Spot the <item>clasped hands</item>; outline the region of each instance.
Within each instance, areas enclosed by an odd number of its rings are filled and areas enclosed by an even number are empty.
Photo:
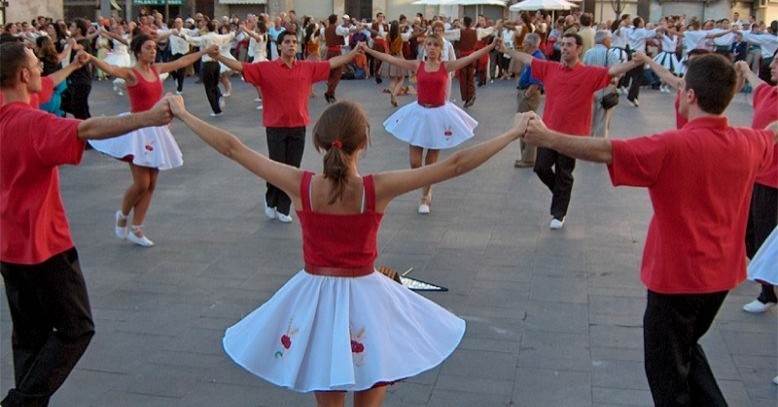
[[[531,110],[530,112],[518,113],[514,116],[513,126],[510,131],[514,135],[514,139],[520,139],[527,143],[535,145],[544,145],[545,141],[549,138],[550,134],[549,130],[543,122],[541,117]]]

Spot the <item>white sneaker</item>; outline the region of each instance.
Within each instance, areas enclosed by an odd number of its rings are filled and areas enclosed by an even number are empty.
[[[229,93],[225,93],[221,96],[225,98],[232,96],[231,95],[231,93],[227,92]]]
[[[275,208],[268,207],[266,201],[264,204],[264,213],[267,219],[275,219],[276,217],[276,212]]]
[[[777,385],[778,385],[778,376],[777,376],[773,379],[773,383]]]
[[[261,104],[257,106],[256,109],[257,110],[261,110],[263,109],[263,105]]]
[[[211,112],[210,115],[212,117],[218,117],[223,115],[223,112],[217,113]]]
[[[764,313],[777,304],[772,302],[763,303],[757,299],[744,305],[743,310],[750,313]]]
[[[134,225],[130,228],[132,229],[127,235],[127,240],[137,245],[144,247],[150,247],[154,245],[153,241],[152,241],[145,236],[142,231],[142,226],[137,226]]]
[[[182,93],[184,92],[176,90],[175,93],[175,94],[180,96],[184,94]]]
[[[286,215],[282,213],[276,211],[275,215],[279,222],[284,223],[291,223],[293,220],[291,216],[292,215]]]
[[[560,220],[556,218],[552,218],[552,219],[549,225],[550,229],[555,230],[563,229],[561,228],[564,226],[565,218],[563,218]]]
[[[115,214],[115,233],[116,237],[122,240],[126,239],[128,234],[128,226],[126,222],[124,227],[118,225],[119,221],[123,221],[127,222],[127,215],[122,214],[121,210],[117,210]]]
[[[262,101],[262,99],[258,97],[254,99],[255,100],[253,101],[258,103]]]
[[[426,204],[420,204],[418,208],[418,214],[424,215],[429,214],[430,214],[431,210],[430,205]]]
[[[224,109],[226,105],[226,100],[224,96],[223,96],[219,98],[218,104],[221,109]]]

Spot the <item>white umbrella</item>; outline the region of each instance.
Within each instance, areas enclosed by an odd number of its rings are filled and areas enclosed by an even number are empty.
[[[509,10],[514,11],[523,11],[546,10],[569,10],[580,6],[565,0],[525,0],[509,6]]]
[[[471,5],[492,5],[506,7],[506,0],[452,0],[454,1],[450,4],[466,6]]]
[[[417,0],[413,2],[410,4],[417,5],[448,5],[453,4],[451,0]]]

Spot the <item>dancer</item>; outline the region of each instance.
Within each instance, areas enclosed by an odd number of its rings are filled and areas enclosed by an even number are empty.
[[[219,75],[219,81],[224,88],[224,92],[222,92],[222,97],[231,97],[232,85],[229,78],[236,72],[233,71],[223,63],[219,63],[220,68]],[[220,53],[224,58],[237,60],[231,51],[232,46],[232,42],[223,42],[220,47]],[[226,35],[231,33],[230,27],[226,25],[222,25],[219,29],[219,35]],[[236,35],[233,31],[232,33]]]
[[[298,168],[304,152],[306,127],[310,122],[308,107],[310,90],[313,83],[327,79],[330,71],[351,61],[359,51],[355,48],[349,53],[321,62],[300,61],[296,59],[298,44],[296,31],[281,31],[277,39],[280,56],[277,60],[250,64],[225,58],[217,52],[208,54],[236,71],[242,72],[247,83],[260,87],[265,98],[265,108],[263,112],[263,124],[266,128],[269,158]],[[291,223],[291,200],[283,190],[268,181],[264,204],[264,214],[267,219],[276,219],[283,223]]]
[[[746,255],[752,259],[778,223],[778,144],[775,149],[773,163],[767,170],[759,175],[754,183],[746,231]],[[748,81],[754,91],[753,102],[754,113],[751,126],[756,129],[764,128],[769,124],[778,120],[778,87],[764,81],[753,72],[745,61],[735,63],[736,70]],[[754,313],[762,313],[775,306],[778,301],[773,285],[768,282],[764,282],[759,297],[742,307],[744,311]],[[778,54],[777,50],[769,66],[772,80],[778,83],[778,59],[774,58]]]
[[[418,100],[403,107],[388,118],[384,123],[385,130],[401,140],[409,143],[409,161],[412,169],[434,164],[438,160],[440,149],[455,147],[473,136],[473,129],[477,126],[477,122],[455,104],[447,101],[445,94],[450,72],[469,65],[493,49],[498,41],[455,61],[444,62],[440,60],[444,40],[434,33],[426,37],[424,45],[427,61],[408,60],[375,51],[364,45],[360,45],[361,49],[390,66],[396,66],[400,69],[417,72]],[[431,183],[422,187],[422,197],[417,210],[419,214],[429,214],[431,210]]]
[[[269,35],[264,20],[259,20],[256,24],[256,28],[257,32],[255,32],[251,25],[240,26],[241,30],[250,37],[249,46],[251,60],[249,62],[255,63],[269,60],[268,59],[268,51]],[[258,110],[263,110],[261,89],[259,87],[255,87],[257,93],[257,97],[254,101],[260,104],[255,108]]]
[[[123,28],[120,24],[116,24],[109,31],[101,27],[100,33],[101,37],[109,37],[112,41],[112,51],[102,60],[107,64],[118,67],[131,67],[133,64],[128,50],[128,46],[130,41],[129,34],[125,34]],[[113,89],[118,95],[123,96],[126,89],[126,84],[123,78],[114,78],[113,85]]]
[[[778,296],[778,267],[775,266],[778,264],[778,228],[776,228],[770,234],[756,253],[748,266],[748,279],[761,284],[770,286],[774,290],[773,295]],[[774,384],[778,385],[778,376],[775,376],[772,380]]]
[[[369,145],[369,121],[363,109],[353,102],[339,102],[328,107],[314,127],[314,146],[324,152],[322,173],[318,174],[279,163],[247,147],[236,136],[206,123],[185,111],[182,98],[175,97],[170,105],[176,116],[210,146],[256,175],[280,187],[292,197],[301,221],[304,267],[263,305],[226,330],[223,343],[226,353],[238,364],[253,374],[281,387],[300,392],[313,392],[319,406],[345,406],[346,391],[354,391],[354,407],[380,407],[388,385],[433,368],[445,360],[457,347],[465,331],[465,322],[436,304],[376,272],[373,265],[377,255],[376,238],[384,211],[395,197],[426,185],[446,180],[476,168],[518,138],[526,128],[527,120],[518,120],[510,130],[486,142],[457,152],[437,164],[409,170],[360,175],[358,169],[361,154]]]
[[[679,91],[682,95],[680,111],[690,119],[684,128],[650,136],[618,140],[569,136],[547,129],[540,120],[531,120],[525,140],[575,158],[606,164],[613,184],[648,188],[654,211],[648,230],[641,269],[641,279],[647,287],[647,301],[643,322],[645,371],[655,406],[727,406],[699,342],[711,325],[728,293],[746,278],[744,235],[747,215],[742,209],[747,207],[755,178],[771,164],[778,135],[778,123],[774,123],[769,130],[730,127],[724,112],[735,95],[736,75],[731,63],[719,55],[703,55],[690,61],[686,76]]]
[[[342,48],[345,43],[345,39],[349,34],[350,30],[347,25],[346,21],[341,25],[337,25],[338,19],[337,15],[333,14],[328,17],[328,24],[324,31],[324,38],[327,49],[326,56],[328,60],[342,55]],[[341,79],[342,71],[342,66],[332,69],[329,75],[327,83],[327,89],[324,95],[327,103],[333,103],[337,101],[335,97],[335,91]]]
[[[445,31],[445,26],[441,21],[437,21],[430,25],[432,33],[440,37],[443,42],[440,53],[440,61],[445,62],[453,61],[457,59],[455,50],[453,44],[444,37]],[[454,72],[450,71],[448,74],[448,81],[446,88],[445,99],[450,100]],[[421,45],[420,55],[419,59],[423,61],[427,60],[426,50],[423,43]]]
[[[111,140],[89,141],[96,150],[121,160],[128,162],[133,181],[125,192],[120,209],[115,212],[115,236],[146,248],[155,245],[143,232],[143,224],[156,186],[159,171],[177,167],[183,164],[182,154],[168,127],[163,126],[140,129]],[[137,62],[132,68],[127,68],[110,65],[95,57],[89,57],[95,65],[109,74],[126,81],[130,100],[131,114],[146,111],[162,97],[163,85],[158,75],[180,69],[197,61],[207,50],[196,52],[167,63],[154,63],[157,50],[156,43],[146,33],[134,37],[130,47]],[[132,222],[128,225],[129,213],[132,212]]]
[[[223,115],[222,109],[225,105],[225,101],[218,85],[219,85],[221,66],[214,58],[205,53],[201,53],[202,57],[202,81],[208,101],[212,110],[210,117],[218,117]],[[234,39],[236,33],[232,32],[225,34],[217,34],[218,22],[215,20],[211,20],[206,23],[208,32],[198,37],[191,37],[183,33],[179,34],[192,45],[202,50],[206,49],[213,45],[221,46],[228,43]]]
[[[389,89],[390,97],[390,102],[394,107],[398,107],[397,97],[401,92],[403,88],[404,78],[408,73],[407,69],[402,68],[400,64],[391,63],[381,64],[381,70],[378,75],[389,77],[390,81]],[[391,22],[389,32],[387,36],[388,46],[388,54],[380,53],[380,55],[388,55],[393,57],[393,60],[404,60],[403,53],[404,43],[408,41],[411,36],[411,32],[401,33],[399,22],[395,20]],[[379,53],[373,49],[373,52],[368,52],[368,54],[385,62],[388,60],[377,57]]]
[[[658,64],[664,67],[667,71],[676,73],[680,71],[679,63],[680,63],[676,55],[677,41],[677,36],[670,33],[663,27],[657,28],[657,38],[661,44],[661,51],[652,59]],[[663,93],[671,93],[670,85],[666,82],[662,80],[659,90]]]
[[[62,165],[77,165],[82,159],[86,140],[117,136],[144,126],[160,126],[170,122],[171,116],[167,100],[159,103],[147,112],[129,116],[92,118],[84,121],[60,118],[32,107],[31,96],[42,91],[41,64],[32,51],[19,42],[0,43],[0,89],[4,102],[0,108],[0,163],[0,205],[3,209],[0,225],[3,237],[0,241],[0,272],[3,278],[12,323],[13,385],[1,403],[4,407],[46,406],[82,356],[95,332],[88,296],[76,249],[73,243],[60,192],[58,167]],[[90,60],[84,51],[77,53],[70,66],[82,66]]]
[[[316,62],[321,61],[320,45],[321,43],[320,29],[317,23],[311,22],[305,29],[305,34],[304,39],[306,55],[306,60]],[[314,89],[315,84],[312,84],[310,96],[313,97],[317,97]]]

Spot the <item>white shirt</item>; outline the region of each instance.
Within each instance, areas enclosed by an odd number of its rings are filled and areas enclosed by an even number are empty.
[[[218,34],[214,32],[210,32],[198,37],[191,37],[183,33],[183,38],[190,44],[199,47],[203,49],[215,44],[221,47],[222,45],[230,43],[235,37],[235,33],[233,32],[226,34]],[[214,61],[208,54],[203,54],[202,59],[201,57],[202,62]]]

